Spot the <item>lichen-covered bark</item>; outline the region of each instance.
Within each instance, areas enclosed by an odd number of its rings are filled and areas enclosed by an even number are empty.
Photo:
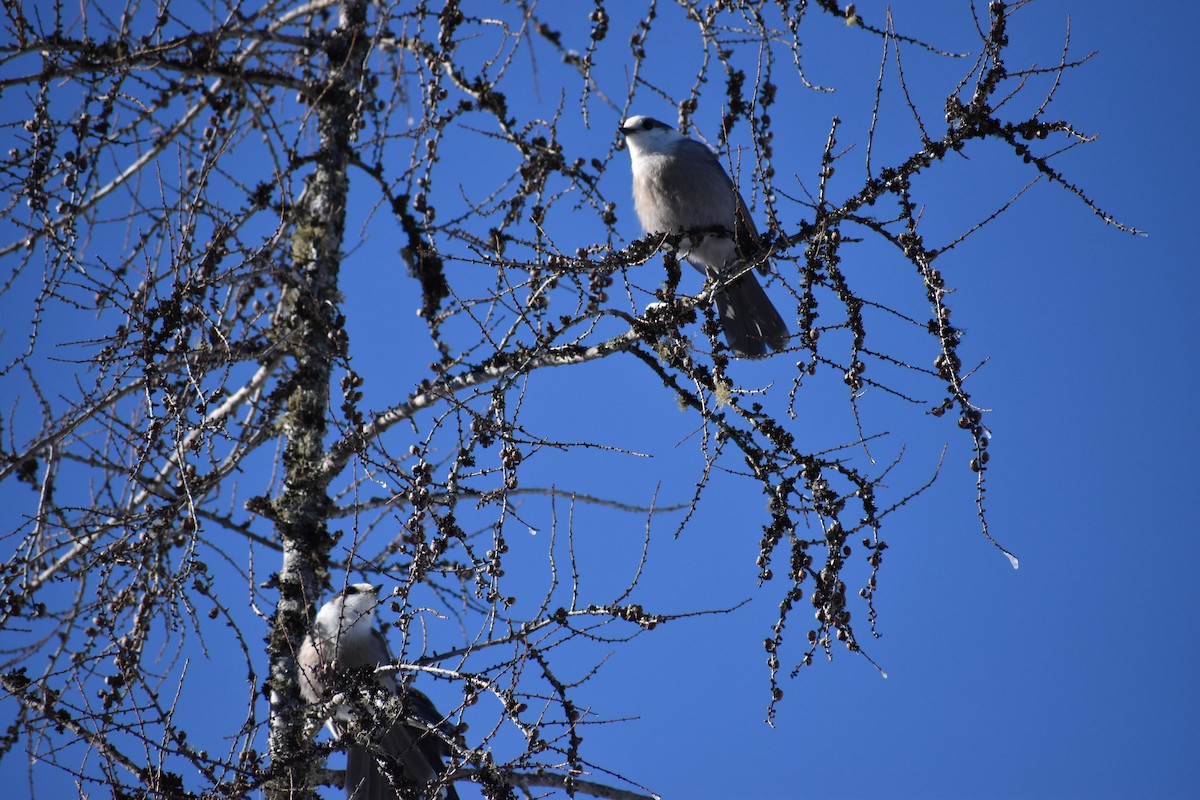
[[[311,742],[305,730],[304,707],[297,687],[294,657],[325,579],[332,540],[326,524],[329,508],[328,475],[322,470],[333,364],[345,356],[346,341],[342,316],[338,309],[338,279],[344,234],[349,161],[358,111],[358,85],[369,42],[366,32],[366,3],[360,0],[342,2],[339,26],[325,41],[329,68],[326,83],[310,97],[318,120],[319,150],[301,202],[294,212],[291,262],[281,274],[281,301],[276,322],[280,345],[290,353],[295,366],[287,386],[286,410],[282,418],[284,489],[269,505],[283,549],[283,561],[279,576],[279,600],[269,638],[270,682],[273,698],[269,745],[272,774],[266,795],[273,800],[312,796],[319,759],[310,758]]]

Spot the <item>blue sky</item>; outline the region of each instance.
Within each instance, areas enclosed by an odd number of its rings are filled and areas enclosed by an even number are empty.
[[[893,518],[879,596],[881,637],[869,653],[889,673],[886,681],[865,661],[846,654],[804,670],[790,682],[774,730],[763,723],[768,691],[762,643],[778,596],[753,584],[756,529],[745,520],[761,509],[761,497],[736,485],[701,506],[706,516],[677,540],[654,540],[647,592],[679,610],[753,600],[732,615],[668,626],[619,650],[589,687],[605,714],[640,719],[588,732],[591,756],[669,797],[866,797],[929,798],[1195,797],[1200,788],[1192,763],[1200,753],[1196,568],[1200,551],[1188,511],[1186,459],[1200,429],[1187,409],[1200,339],[1200,282],[1190,241],[1197,170],[1190,146],[1198,72],[1187,37],[1200,19],[1192,4],[1159,5],[1138,15],[1125,4],[1041,2],[1019,11],[1009,28],[1014,45],[1009,68],[1057,61],[1069,14],[1073,56],[1099,49],[1092,62],[1068,75],[1047,116],[1067,119],[1100,138],[1055,162],[1107,210],[1150,235],[1135,238],[1110,228],[1061,189],[1040,185],[943,263],[956,321],[967,330],[967,352],[990,361],[971,381],[994,434],[988,500],[991,531],[1022,560],[1017,572],[978,532],[967,456],[948,428],[879,408],[875,426],[911,448],[910,481],[928,472],[942,441],[952,442],[942,477],[936,487]],[[776,108],[777,122],[797,138],[791,153],[777,141],[776,169],[812,176],[833,113],[842,117],[842,141],[861,141],[879,56],[843,66],[879,43],[830,26],[804,51],[810,80],[837,82],[841,97],[797,93],[794,106]],[[926,230],[949,229],[1004,201],[1030,178],[1008,159],[998,175],[986,151],[944,173],[953,201],[930,201]],[[947,50],[971,50],[975,42],[970,18],[946,4],[898,4],[892,10],[900,30],[921,31]],[[645,428],[670,425],[670,402],[644,401],[621,377],[605,372],[604,379],[582,384],[600,409],[636,406]],[[695,475],[660,448],[657,462],[635,480],[687,481]],[[925,69],[958,69],[905,49],[906,75],[918,84]],[[820,396],[809,413],[844,424],[845,406]],[[547,404],[546,413],[586,414],[573,394]],[[671,119],[670,108],[650,97],[635,102],[634,111]],[[619,443],[643,446],[655,434],[639,426]],[[826,423],[801,418],[796,429],[819,438]],[[878,21],[883,3],[859,3],[860,14]],[[869,278],[881,266],[861,262],[846,269]],[[605,142],[606,130],[593,118],[593,136]],[[632,215],[625,213],[627,236],[638,234]],[[631,552],[642,531],[624,531]],[[903,130],[905,118],[897,113],[885,121]]]
[[[805,671],[792,683],[774,731],[757,722],[764,692],[754,609],[720,622],[742,649],[675,630],[642,645],[653,651],[642,664],[620,660],[634,686],[651,663],[673,651],[669,634],[695,648],[694,679],[652,678],[635,696],[664,695],[699,712],[679,728],[704,731],[697,740],[666,738],[648,718],[614,736],[651,764],[646,782],[676,797],[1195,797],[1200,791],[1194,765],[1198,751],[1197,598],[1193,573],[1200,550],[1186,499],[1191,494],[1186,462],[1200,429],[1185,405],[1194,388],[1200,320],[1193,307],[1200,296],[1192,239],[1197,166],[1190,146],[1198,73],[1185,38],[1198,21],[1195,5],[1175,3],[1136,13],[1118,3],[1041,3],[1024,10],[1011,27],[1012,39],[1059,35],[1069,12],[1074,46],[1100,55],[1070,76],[1051,112],[1100,135],[1099,141],[1068,154],[1059,164],[1102,205],[1150,235],[1136,239],[1107,228],[1061,191],[1040,187],[943,269],[959,290],[951,302],[972,346],[992,359],[973,380],[976,400],[992,410],[991,531],[1022,560],[1017,573],[976,533],[967,476],[953,462],[939,485],[896,519],[879,601],[884,635],[870,651],[890,675],[885,682],[868,664],[845,656]],[[901,27],[915,4],[900,4],[892,9]],[[859,3],[860,12],[874,18],[880,4]]]
[[[1105,209],[1149,235],[1135,237],[1114,230],[1061,188],[1040,185],[938,264],[955,291],[950,302],[969,357],[990,360],[970,380],[975,401],[992,410],[988,508],[991,533],[1022,561],[1018,572],[979,534],[968,455],[954,426],[869,398],[868,431],[889,432],[874,454],[884,462],[906,448],[894,491],[901,494],[928,478],[947,442],[946,466],[934,487],[888,520],[886,557],[876,600],[882,637],[867,644],[885,679],[866,660],[843,652],[788,679],[773,729],[763,722],[770,691],[763,647],[782,588],[754,583],[762,498],[749,484],[718,474],[691,527],[672,539],[675,517],[653,522],[649,565],[634,599],[651,609],[677,613],[751,602],[728,614],[671,623],[629,643],[581,653],[579,665],[613,654],[581,693],[598,716],[626,721],[587,729],[584,755],[670,798],[1141,798],[1198,797],[1200,631],[1195,573],[1200,557],[1187,464],[1200,430],[1187,406],[1200,360],[1200,280],[1192,243],[1200,175],[1193,147],[1198,81],[1194,43],[1200,12],[1192,3],[1158,3],[1138,14],[1126,3],[1041,0],[1013,17],[1011,68],[1056,62],[1069,14],[1073,54],[1100,51],[1085,67],[1069,72],[1047,117],[1067,119],[1100,139],[1054,162]],[[531,380],[524,418],[547,436],[571,437],[584,417],[594,440],[653,454],[653,459],[595,453],[576,463],[540,452],[527,473],[568,489],[603,489],[630,503],[686,501],[700,464],[690,421],[627,357]],[[814,23],[804,59],[809,79],[838,86],[836,95],[799,92],[777,107],[776,185],[795,172],[811,186],[832,115],[842,117],[841,139],[862,149],[881,48],[877,40],[833,23]],[[343,279],[357,369],[368,377],[367,403],[380,408],[407,392],[433,354],[407,345],[423,336],[395,279],[394,242],[375,238],[353,253]],[[1030,179],[1015,163],[982,149],[930,178],[926,230],[932,237],[987,214]],[[599,509],[580,509],[575,531],[587,592],[606,600],[634,573],[645,522]],[[895,24],[948,50],[974,50],[977,40],[964,3],[894,5]],[[794,432],[817,447],[847,440],[845,395],[816,387],[801,399]],[[904,49],[906,73],[930,113],[966,67]],[[869,285],[890,286],[897,263],[865,244],[845,251],[847,273]],[[597,102],[588,128],[571,119],[575,151],[607,152],[619,117]],[[628,200],[627,154],[619,152],[603,181],[629,241],[639,234]],[[902,107],[885,108],[878,164],[914,145]],[[787,386],[792,359],[784,356],[742,366],[746,384]],[[681,91],[691,83],[692,64],[651,52],[655,80]],[[514,550],[536,554],[552,523],[547,508],[530,507],[527,540],[510,533]],[[559,243],[588,241],[588,223],[562,214],[547,222]],[[513,583],[537,603],[544,571],[515,557]],[[523,99],[522,113],[552,114],[559,97],[548,82]],[[623,64],[612,62],[597,74],[615,98],[624,95]],[[673,119],[666,102],[645,92],[634,104],[635,112]],[[719,86],[695,119],[702,131],[718,118]],[[626,41],[633,21],[610,8],[614,40]],[[203,685],[218,685],[223,676],[198,661],[190,669]],[[840,167],[849,190],[861,175],[861,154]],[[20,780],[23,769],[11,758],[0,763],[0,781]],[[885,4],[860,1],[859,13],[877,23]],[[543,47],[537,54],[547,75],[557,59]],[[670,45],[666,18],[654,46]],[[379,302],[381,284],[401,300]],[[797,621],[791,655],[804,635]]]

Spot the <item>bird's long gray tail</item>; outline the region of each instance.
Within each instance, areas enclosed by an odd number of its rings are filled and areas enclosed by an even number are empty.
[[[780,350],[786,346],[789,335],[788,329],[783,319],[752,272],[747,272],[714,295],[726,341],[731,350],[740,356],[759,357],[766,355],[767,349]]]
[[[428,786],[438,780],[442,771],[445,745],[431,733],[397,722],[381,738],[378,745],[387,756],[394,759],[399,768],[400,777],[410,782],[409,793],[396,791],[382,770],[375,754],[366,748],[352,745],[347,748],[346,787],[348,800],[396,800],[410,796],[428,797]],[[452,783],[447,783],[436,796],[444,800],[460,800]]]

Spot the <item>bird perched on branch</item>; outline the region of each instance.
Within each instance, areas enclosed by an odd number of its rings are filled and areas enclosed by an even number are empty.
[[[363,583],[349,585],[319,609],[312,632],[303,641],[298,657],[301,694],[309,704],[333,704],[328,726],[339,740],[354,730],[374,743],[373,748],[350,743],[347,747],[346,790],[349,800],[397,800],[400,796],[387,775],[397,776],[397,785],[422,790],[440,781],[455,731],[422,692],[400,685],[392,674],[375,674],[376,667],[392,663],[386,640],[376,626],[375,617],[379,587]],[[356,679],[374,682],[390,695],[400,695],[402,714],[382,703],[377,706],[353,700]],[[451,800],[459,800],[452,783],[447,782],[436,796]],[[379,761],[389,766],[386,772]]]
[[[727,345],[738,355],[757,357],[786,346],[789,329],[749,267],[759,247],[758,234],[741,197],[716,155],[705,145],[686,136],[662,122],[646,116],[632,116],[618,127],[626,139],[631,153],[635,210],[646,233],[686,234],[679,244],[680,255],[710,278],[726,282],[713,293]],[[767,275],[765,262],[758,269]]]

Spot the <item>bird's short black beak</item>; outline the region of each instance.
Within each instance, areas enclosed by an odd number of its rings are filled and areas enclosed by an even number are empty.
[[[373,586],[374,593],[378,597],[383,588],[383,584]]]
[[[618,125],[618,129],[622,134],[627,136],[633,132],[634,128],[628,128],[622,125]]]

